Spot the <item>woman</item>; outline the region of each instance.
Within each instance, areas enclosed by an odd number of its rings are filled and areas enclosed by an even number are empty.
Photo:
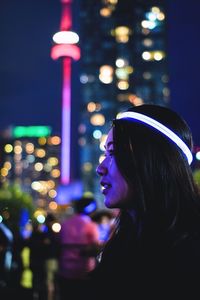
[[[190,165],[192,161],[192,137],[190,129],[184,120],[176,112],[164,107],[147,104],[131,108],[128,112],[122,113],[113,121],[113,125],[108,134],[105,149],[105,158],[96,169],[101,178],[100,182],[105,200],[106,208],[118,208],[120,212],[117,222],[116,230],[102,252],[101,259],[97,268],[92,272],[91,277],[93,285],[100,292],[117,296],[121,293],[125,298],[134,293],[144,294],[150,296],[157,296],[161,299],[172,296],[176,293],[185,295],[200,292],[199,284],[200,280],[200,198],[198,190],[194,182]]]

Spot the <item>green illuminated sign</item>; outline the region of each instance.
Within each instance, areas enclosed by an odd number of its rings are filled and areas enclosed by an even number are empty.
[[[29,137],[39,137],[50,136],[52,131],[51,127],[47,126],[17,126],[13,128],[12,133],[12,134],[14,138]]]

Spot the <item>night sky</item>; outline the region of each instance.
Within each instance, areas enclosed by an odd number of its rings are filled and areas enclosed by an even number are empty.
[[[0,128],[10,125],[51,125],[54,129],[55,133],[60,131],[61,123],[61,85],[62,67],[60,61],[53,61],[50,56],[52,44],[52,35],[59,30],[61,9],[61,5],[59,0],[1,0],[0,3],[0,91]]]
[[[61,100],[62,78],[62,67],[60,61],[53,61],[50,57],[50,52],[52,44],[52,35],[59,30],[61,10],[61,5],[59,0],[0,0],[0,129],[10,125],[49,125],[53,127],[54,133],[59,133],[61,126]],[[200,131],[198,127],[200,109],[199,90],[200,84],[199,80],[200,58],[200,20],[199,16],[200,6],[200,2],[196,0],[185,1],[183,0],[168,1],[168,53],[171,95],[171,107],[181,114],[188,122],[193,132],[195,144],[200,144]]]

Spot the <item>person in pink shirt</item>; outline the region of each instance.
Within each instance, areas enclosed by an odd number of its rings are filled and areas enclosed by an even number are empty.
[[[59,272],[60,292],[60,299],[66,299],[66,295],[71,293],[75,296],[78,293],[82,294],[85,285],[87,280],[87,274],[95,268],[96,264],[96,256],[100,243],[98,225],[90,219],[89,213],[96,209],[96,204],[93,198],[81,197],[83,198],[73,201],[74,214],[66,219],[61,225],[60,238]]]

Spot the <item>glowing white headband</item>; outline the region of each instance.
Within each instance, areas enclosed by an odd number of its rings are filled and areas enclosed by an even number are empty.
[[[152,118],[147,116],[140,113],[134,112],[122,112],[124,113],[119,113],[116,118],[118,119],[129,118],[133,119],[138,120],[146,124],[147,124],[156,129],[162,133],[175,143],[182,151],[186,156],[189,164],[190,165],[193,159],[192,153],[186,144],[171,130],[170,129],[159,122]]]

